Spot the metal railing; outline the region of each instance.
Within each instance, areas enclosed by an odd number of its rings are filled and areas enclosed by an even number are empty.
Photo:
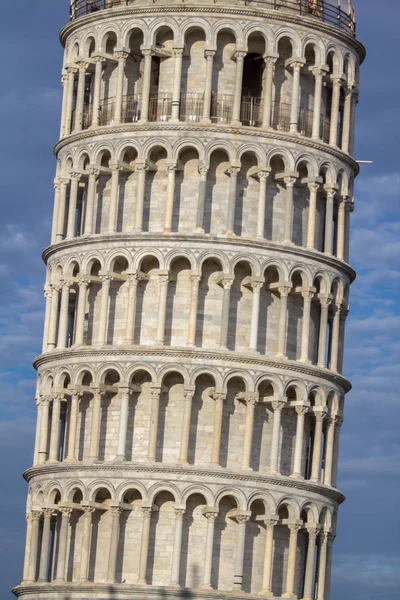
[[[197,93],[186,93],[181,95],[180,114],[180,122],[200,122],[203,116],[204,102],[203,94]],[[241,102],[241,121],[243,126],[261,127],[263,118],[263,105],[260,97],[244,96]],[[165,122],[170,120],[172,109],[172,94],[163,93],[157,94],[153,93],[150,97],[148,119],[152,122]],[[231,124],[233,109],[233,95],[213,95],[211,101],[211,122],[217,124]],[[123,96],[121,116],[121,123],[135,123],[140,120],[142,109],[142,98],[141,94]],[[290,132],[290,123],[291,105],[287,103],[272,104],[271,125],[274,130]],[[112,125],[115,121],[115,98],[106,98],[100,105],[98,119],[99,126]],[[299,111],[298,132],[305,137],[312,137],[313,115],[313,110],[300,107]],[[82,129],[88,129],[93,123],[93,104],[84,104],[82,119]],[[330,127],[330,119],[324,115],[320,115],[320,137],[324,142],[329,143]],[[76,112],[75,109],[72,113],[72,131],[76,130]]]
[[[339,2],[336,6],[331,0],[215,0],[202,0],[202,4],[213,4],[221,2],[221,4],[229,4],[229,6],[254,6],[254,7],[287,12],[318,19],[328,24],[339,28],[355,36],[355,17],[354,8],[350,2],[347,10],[340,7]],[[70,18],[71,20],[103,10],[132,5],[144,6],[158,4],[183,4],[186,0],[75,0],[70,7]]]

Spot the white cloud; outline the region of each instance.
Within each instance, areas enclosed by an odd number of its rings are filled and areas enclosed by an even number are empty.
[[[391,588],[397,588],[400,584],[400,557],[391,555],[342,553],[336,554],[333,566],[333,578],[346,582],[355,582],[367,587],[371,586],[375,588],[388,588],[388,594]]]

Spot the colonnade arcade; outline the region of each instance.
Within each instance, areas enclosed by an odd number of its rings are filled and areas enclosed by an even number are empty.
[[[309,32],[304,41],[288,23],[273,33],[267,26],[248,21],[242,30],[240,23],[228,20],[213,31],[206,20],[183,17],[181,22],[163,15],[162,21],[156,18],[150,30],[142,21],[96,34],[89,30],[84,41],[71,39],[66,54],[62,80],[64,87],[61,138],[84,129],[113,124],[155,121],[177,123],[182,122],[260,127],[303,135],[353,153],[355,110],[357,100],[358,60],[330,40]]]
[[[188,380],[181,369],[169,371],[157,381],[147,370],[139,369],[124,383],[117,370],[107,369],[99,381],[94,381],[91,371],[81,370],[74,385],[68,373],[62,372],[55,383],[50,375],[45,376],[38,397],[38,414],[34,464],[85,461],[121,461],[192,465],[208,468],[218,467],[275,474],[310,480],[328,486],[336,486],[339,439],[343,411],[342,400],[338,393],[313,386],[308,391],[303,382],[294,380],[283,389],[283,383],[275,378],[263,378],[252,392],[248,381],[236,374],[228,378],[226,383],[220,383],[211,371]]]
[[[243,150],[235,156],[235,149],[229,145],[213,143],[208,151],[195,142],[189,142],[175,150],[158,142],[146,152],[146,158],[140,158],[136,146],[126,144],[124,148],[116,153],[105,148],[92,157],[84,151],[73,161],[71,157],[64,156],[55,183],[55,197],[51,243],[99,234],[132,233],[172,233],[252,238],[259,240],[300,246],[335,256],[340,260],[348,262],[350,214],[353,210],[352,181],[344,170],[337,171],[334,165],[328,161],[319,167],[313,157],[299,157],[295,160],[286,150],[275,151],[267,159],[260,150]]]
[[[54,483],[46,495],[38,487],[31,511],[27,516],[28,527],[24,583],[71,582],[119,583],[241,591],[288,598],[328,600],[332,542],[335,537],[336,515],[330,507],[306,501],[301,506],[289,496],[275,500],[268,494],[254,493],[247,499],[235,489],[224,488],[215,495],[206,486],[199,484],[180,493],[173,485],[159,484],[146,492],[142,485],[125,484],[115,491],[99,483],[92,484],[87,496],[82,489],[71,485],[64,495]],[[164,544],[172,544],[172,551],[166,557],[162,551]],[[261,557],[260,565],[253,562],[253,556]],[[162,524],[163,538],[159,535]]]
[[[101,347],[105,345],[147,345],[225,350],[258,354],[312,364],[338,372],[342,371],[345,322],[348,312],[348,285],[344,286],[340,278],[331,279],[319,271],[313,277],[299,266],[287,274],[278,261],[270,263],[259,272],[251,262],[238,258],[229,270],[225,270],[227,264],[223,257],[212,254],[197,264],[193,256],[183,250],[172,255],[167,268],[162,268],[157,254],[140,256],[137,268],[133,268],[130,257],[114,255],[106,270],[102,257],[90,259],[82,273],[78,262],[73,258],[65,269],[55,265],[45,289],[46,305],[43,352],[87,345]]]

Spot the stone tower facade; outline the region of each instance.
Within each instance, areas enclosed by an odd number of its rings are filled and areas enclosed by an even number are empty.
[[[365,50],[355,38],[354,9],[319,0],[203,0],[197,3],[174,0],[74,0],[70,22],[61,32],[64,54],[61,135],[55,149],[57,164],[51,245],[43,252],[47,270],[43,352],[35,361],[38,377],[36,400],[38,415],[33,466],[24,473],[28,484],[26,556],[22,584],[13,590],[19,598],[62,600],[182,597],[204,598],[263,597],[329,600],[331,558],[339,506],[344,498],[336,486],[339,440],[345,396],[351,385],[341,374],[349,286],[354,278],[348,251],[353,182],[359,168],[352,157],[359,68]]]

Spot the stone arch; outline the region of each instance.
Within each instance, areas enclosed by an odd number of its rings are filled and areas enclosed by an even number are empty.
[[[125,495],[128,491],[135,490],[140,494],[142,502],[143,502],[147,495],[147,491],[144,485],[138,480],[131,480],[128,482],[123,482],[117,487],[115,491],[115,495],[117,502],[122,503],[124,500]]]
[[[204,375],[214,380],[214,384],[216,388],[221,389],[223,384],[222,383],[222,378],[220,373],[218,369],[210,366],[200,366],[193,370],[190,374],[190,381],[192,385],[195,385],[198,378]]]
[[[286,38],[290,41],[292,48],[292,57],[302,57],[302,42],[299,34],[293,29],[284,26],[280,28],[275,32],[273,46],[274,44],[274,52],[278,52],[279,43],[282,39]]]
[[[156,18],[149,26],[149,30],[148,32],[150,45],[156,46],[157,38],[159,34],[165,30],[169,30],[173,35],[173,43],[178,44],[181,40],[180,32],[180,28],[178,24],[175,19],[167,16],[163,14],[163,17]]]
[[[237,46],[241,46],[243,43],[243,31],[237,22],[228,20],[224,20],[220,19],[212,27],[212,45],[214,48],[217,44],[217,39],[219,34],[223,31],[228,31],[234,36]]]
[[[225,496],[230,496],[234,499],[239,510],[244,511],[247,509],[247,503],[248,505],[247,499],[245,495],[240,488],[225,486],[217,492],[215,496],[215,506],[219,508],[221,501]]]
[[[174,483],[170,482],[157,482],[148,489],[145,500],[144,505],[149,506],[153,505],[158,495],[163,492],[169,492],[173,496],[175,504],[181,504],[181,493],[178,487]]]
[[[192,484],[183,491],[180,498],[180,504],[186,506],[189,497],[195,494],[202,495],[206,501],[207,506],[212,507],[214,506],[214,494],[208,486],[201,484]]]
[[[197,16],[195,17],[189,17],[182,21],[180,25],[180,33],[181,39],[185,44],[187,34],[192,30],[196,29],[200,29],[204,33],[205,37],[206,45],[210,46],[212,37],[212,29],[207,19]]]
[[[87,490],[87,497],[90,502],[94,502],[99,493],[104,491],[108,492],[109,498],[105,499],[111,501],[116,501],[116,497],[115,490],[114,486],[107,480],[97,479],[89,484]],[[108,496],[105,492],[103,496]]]

